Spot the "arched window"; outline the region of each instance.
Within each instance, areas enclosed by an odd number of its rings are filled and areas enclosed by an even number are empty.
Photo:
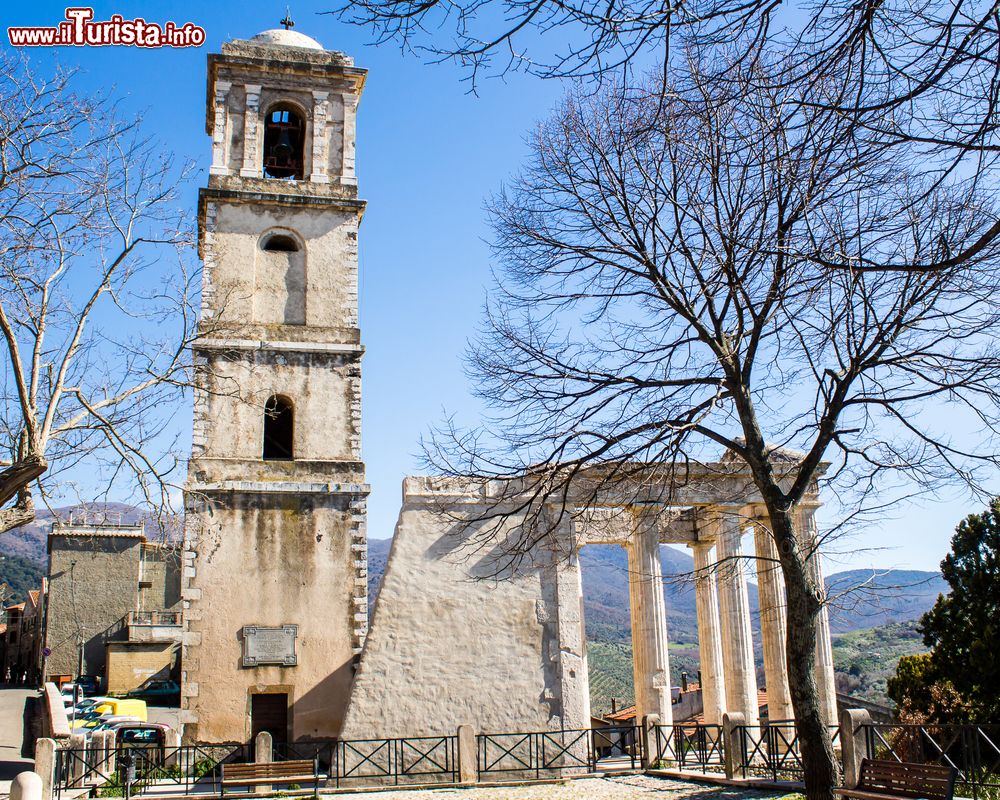
[[[277,105],[268,111],[265,118],[263,171],[266,178],[292,179],[299,180],[304,177],[304,156],[305,124],[301,115],[289,105]]]
[[[275,394],[269,398],[265,404],[263,446],[263,460],[288,460],[293,459],[294,413],[292,404],[289,399]]]
[[[298,242],[291,236],[276,233],[268,235],[263,241],[261,245],[262,249],[269,252],[299,252],[299,247]]]

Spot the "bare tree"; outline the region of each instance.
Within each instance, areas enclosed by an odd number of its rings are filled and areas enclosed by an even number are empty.
[[[523,514],[528,522],[497,545],[508,560],[518,560],[557,534],[550,509],[581,492],[648,492],[650,470],[674,476],[683,465],[725,457],[744,463],[767,510],[787,593],[787,666],[810,800],[832,799],[838,768],[819,708],[814,672],[816,621],[826,599],[810,563],[818,553],[798,539],[793,521],[799,501],[819,482],[837,497],[845,517],[888,500],[887,492],[902,485],[929,490],[957,477],[975,487],[979,470],[996,468],[1000,387],[1000,350],[995,343],[1000,317],[1000,246],[991,242],[960,263],[932,271],[830,270],[829,263],[863,264],[873,259],[942,260],[943,250],[969,248],[997,219],[994,200],[973,177],[926,178],[917,159],[855,136],[858,118],[838,117],[820,107],[789,103],[771,75],[795,69],[786,62],[749,64],[734,54],[725,64],[691,51],[683,82],[574,94],[532,135],[529,165],[490,206],[501,273],[471,365],[478,391],[492,410],[481,428],[465,430],[450,422],[427,443],[427,460],[440,473],[492,481],[503,489],[482,536],[500,534],[500,515]],[[981,428],[979,446],[969,451],[953,440],[952,426],[964,418]]]
[[[994,3],[959,0],[901,0],[892,4],[879,0],[775,3],[770,0],[696,0],[662,3],[649,0],[559,0],[340,0],[330,11],[346,22],[372,28],[378,42],[392,42],[428,54],[434,60],[452,60],[467,68],[475,86],[480,73],[502,75],[517,69],[548,78],[578,77],[619,80],[636,66],[659,61],[665,75],[682,75],[687,67],[683,55],[691,46],[728,46],[748,67],[777,50],[789,54],[785,67],[761,77],[782,90],[783,102],[823,111],[854,124],[852,136],[922,154],[926,170],[941,181],[958,171],[977,174],[980,183],[997,190],[998,112],[1000,97],[1000,23]],[[1000,220],[996,220],[965,247],[923,254],[923,261],[904,261],[897,254],[883,261],[863,260],[850,268],[906,270],[943,269],[977,255],[1000,234]],[[834,257],[830,266],[847,266]]]
[[[0,443],[7,457],[0,478],[0,506],[14,499],[14,505],[0,512],[0,532],[33,519],[32,482],[42,491],[75,469],[104,490],[127,479],[149,503],[160,508],[169,501],[169,476],[179,461],[171,452],[173,434],[170,419],[189,380],[186,349],[197,321],[191,301],[198,275],[187,273],[183,252],[194,236],[177,207],[177,187],[186,174],[140,133],[138,121],[124,118],[109,98],[75,93],[73,72],[58,71],[50,77],[42,77],[22,61],[10,57],[0,63],[0,329],[5,356]]]

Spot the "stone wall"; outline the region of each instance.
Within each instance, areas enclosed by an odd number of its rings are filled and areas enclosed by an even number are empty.
[[[84,640],[84,674],[104,675],[106,662],[105,637],[125,638],[126,630],[121,624],[125,616],[136,609],[141,554],[144,538],[140,529],[123,528],[113,532],[97,527],[76,527],[54,530],[49,538],[49,587],[45,645],[52,651],[46,661],[46,675],[77,674],[78,637]]]
[[[110,642],[107,646],[107,682],[106,691],[111,692],[125,692],[140,687],[149,681],[179,677],[179,648],[174,642]]]
[[[187,711],[185,736],[188,741],[248,741],[251,733],[251,694],[281,692],[289,694],[289,728],[293,739],[334,737],[339,731],[353,671],[354,649],[354,578],[353,523],[349,496],[304,491],[285,494],[236,494],[227,500],[198,500],[189,492],[187,542],[192,554],[188,568],[192,574],[187,599],[183,689]],[[243,626],[278,626],[297,624],[296,666],[242,667]]]
[[[468,724],[481,733],[589,727],[585,648],[583,640],[579,567],[574,558],[546,552],[533,564],[497,575],[496,553],[478,551],[469,541],[475,530],[441,514],[419,492],[419,483],[409,478],[404,486],[404,502],[341,735],[346,739],[453,734],[459,724]],[[456,507],[453,511],[475,514],[475,507]]]
[[[140,588],[139,609],[146,611],[169,611],[180,610],[181,596],[181,568],[182,548],[178,546],[168,546],[149,544],[142,547],[142,570]]]

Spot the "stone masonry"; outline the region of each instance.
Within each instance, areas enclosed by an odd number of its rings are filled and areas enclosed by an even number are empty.
[[[262,724],[280,740],[337,736],[358,657],[367,629],[366,485],[360,438],[361,358],[357,289],[358,229],[364,209],[354,175],[355,112],[366,76],[350,59],[292,31],[277,30],[223,44],[222,53],[209,56],[206,131],[212,138],[213,164],[199,203],[200,247],[205,269],[200,337],[193,350],[200,381],[194,409],[193,449],[186,492],[185,619],[182,712],[188,741],[249,741]],[[267,407],[276,397],[289,407],[288,457],[266,458]],[[248,646],[293,629],[293,643],[279,653],[245,661]],[[268,154],[292,155],[300,173],[276,177],[268,172]],[[275,121],[293,120],[278,149],[267,139]],[[271,695],[267,721],[253,719],[260,695]]]

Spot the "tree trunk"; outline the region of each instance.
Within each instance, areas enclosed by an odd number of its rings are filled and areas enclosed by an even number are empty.
[[[813,584],[803,550],[796,536],[791,511],[768,509],[785,580],[787,607],[786,656],[792,705],[794,710],[808,800],[834,800],[833,788],[839,784],[839,770],[832,744],[832,737],[820,709],[818,688],[815,675],[816,621],[822,606],[822,589]]]
[[[32,521],[36,517],[28,485],[47,470],[47,463],[44,458],[37,456],[31,456],[18,460],[0,471],[0,506],[16,495],[18,496],[17,502],[10,508],[0,510],[0,534]]]

